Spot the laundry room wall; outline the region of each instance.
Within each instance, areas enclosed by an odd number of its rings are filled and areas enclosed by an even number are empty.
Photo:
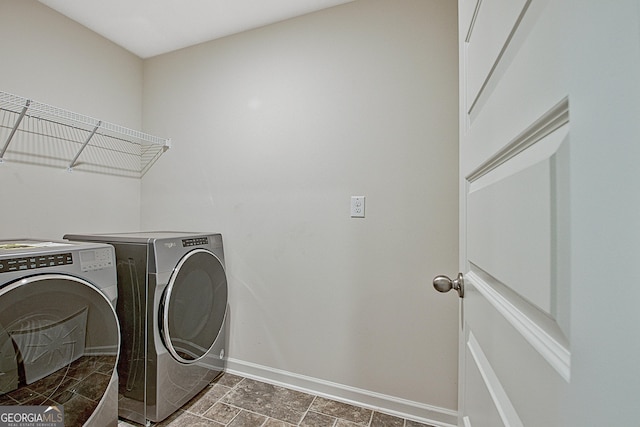
[[[142,60],[91,31],[34,0],[0,0],[0,90],[134,129],[141,129],[142,85]],[[140,180],[75,171],[70,173],[63,169],[13,162],[11,154],[7,153],[5,162],[0,164],[0,238],[32,237],[58,240],[67,232],[92,232],[118,230],[137,230],[140,226]],[[47,146],[42,152],[51,153],[53,149]],[[6,142],[2,139],[0,149]]]
[[[437,294],[430,284],[435,274],[457,274],[457,5],[451,0],[370,0],[358,1],[145,60],[144,69],[143,124],[173,138],[173,147],[142,180],[142,225],[143,229],[200,230],[223,233],[230,289],[231,319],[230,367],[236,371],[435,419],[438,413],[454,424],[457,405],[457,296]],[[366,218],[350,218],[351,195],[366,195]]]

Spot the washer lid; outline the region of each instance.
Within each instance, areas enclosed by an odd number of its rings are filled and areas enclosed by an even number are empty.
[[[54,241],[47,241],[31,239],[18,239],[16,240],[0,240],[0,250],[8,250],[25,249],[40,248],[73,246],[73,243]]]
[[[210,251],[203,249],[196,249],[183,256],[174,270],[164,294],[162,306],[160,307],[161,333],[165,346],[175,359],[183,363],[192,363],[196,362],[205,356],[213,346],[222,328],[227,304],[227,284],[226,275],[221,261]]]

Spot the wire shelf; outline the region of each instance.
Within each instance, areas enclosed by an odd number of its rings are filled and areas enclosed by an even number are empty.
[[[162,138],[52,106],[8,93],[0,91],[0,163],[8,161],[64,168],[70,171],[77,170],[136,178],[141,178],[166,150],[170,148],[171,140]]]

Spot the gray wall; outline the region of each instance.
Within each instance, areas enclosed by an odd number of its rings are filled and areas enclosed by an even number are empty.
[[[457,88],[456,3],[448,0],[364,1],[356,2],[146,60],[144,70],[144,125],[173,138],[174,146],[142,180],[142,226],[149,229],[219,230],[225,238],[232,316],[231,367],[303,386],[307,377],[443,408],[456,409],[457,302],[453,295],[438,295],[429,283],[437,273],[456,273],[457,260]],[[349,215],[350,195],[366,195],[366,219],[352,219]]]
[[[69,19],[32,0],[0,0],[0,90],[132,128],[141,128],[142,84],[142,60]],[[10,162],[11,156],[7,153],[5,162],[0,165],[0,238],[30,237],[59,240],[67,232],[88,231],[133,230],[140,227],[140,180],[78,172],[68,173],[65,168],[53,168]],[[51,153],[52,147],[42,145],[38,154]],[[12,142],[10,148],[19,147]]]

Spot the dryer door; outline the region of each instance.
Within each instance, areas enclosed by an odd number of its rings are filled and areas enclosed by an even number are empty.
[[[98,409],[112,404],[113,393],[106,393],[114,388],[117,380],[114,370],[116,366],[120,342],[118,321],[112,305],[102,292],[88,282],[75,277],[61,274],[46,274],[22,278],[2,286],[0,292],[0,405],[63,405],[66,425],[83,425],[97,415]]]
[[[213,346],[222,328],[227,304],[227,282],[224,268],[220,260],[210,251],[203,249],[197,249],[188,253],[180,260],[173,273],[164,294],[160,315],[161,332],[165,346],[175,359],[182,363],[193,363],[203,358]]]

